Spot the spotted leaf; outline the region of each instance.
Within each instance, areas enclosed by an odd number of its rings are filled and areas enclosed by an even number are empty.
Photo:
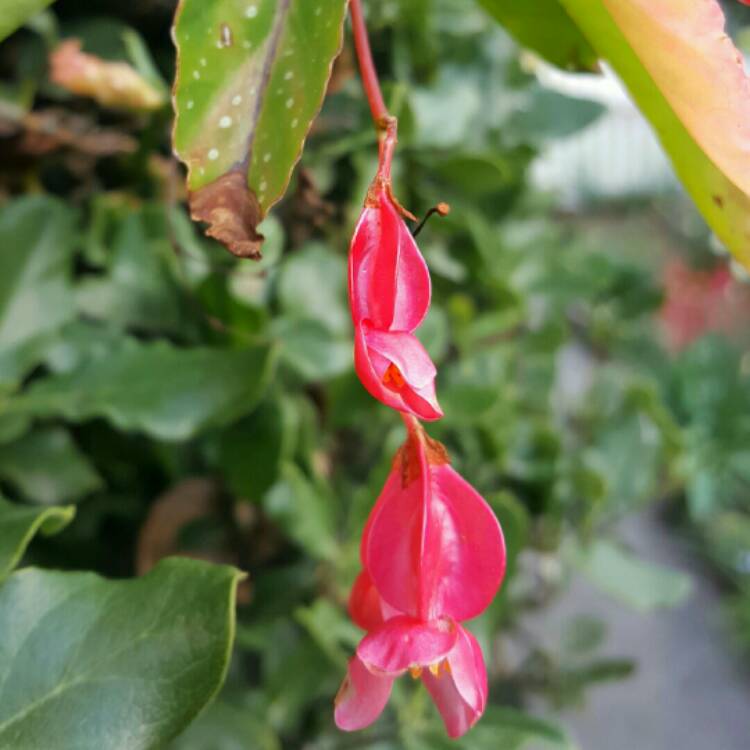
[[[209,233],[238,255],[258,258],[262,238],[255,229],[270,207],[283,196],[312,122],[320,108],[330,75],[332,64],[341,47],[346,0],[180,0],[173,33],[179,56],[174,93],[176,116],[173,147],[187,166],[193,218],[209,223]]]

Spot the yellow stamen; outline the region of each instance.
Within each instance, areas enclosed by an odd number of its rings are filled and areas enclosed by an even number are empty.
[[[388,385],[393,385],[396,389],[401,388],[405,385],[405,381],[399,369],[395,364],[391,363],[385,372],[382,379],[383,384]]]
[[[422,672],[422,666],[412,666],[408,668],[410,674],[413,679],[417,679],[421,676]]]
[[[429,670],[433,676],[438,677],[439,675],[441,665],[439,661],[438,663],[434,663],[429,665]]]

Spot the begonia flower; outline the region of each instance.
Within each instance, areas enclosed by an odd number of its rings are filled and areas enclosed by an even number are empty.
[[[431,284],[427,266],[387,187],[382,185],[376,189],[371,190],[354,233],[349,253],[349,297],[355,332],[355,370],[366,389],[376,398],[390,407],[426,420],[434,420],[443,416],[435,392],[436,369],[425,349],[414,334],[428,311],[431,294]]]

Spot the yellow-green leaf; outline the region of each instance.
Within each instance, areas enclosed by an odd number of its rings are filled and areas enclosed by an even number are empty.
[[[743,264],[750,267],[750,82],[744,72],[741,55],[725,32],[723,14],[717,0],[560,0],[569,14],[577,22],[599,54],[609,62],[627,86],[634,100],[652,124],[671,158],[678,174],[715,233]]]
[[[530,48],[541,55],[550,62],[562,68],[581,70],[594,70],[597,65],[597,56],[586,38],[557,0],[479,0],[479,4],[485,8],[522,46]]]

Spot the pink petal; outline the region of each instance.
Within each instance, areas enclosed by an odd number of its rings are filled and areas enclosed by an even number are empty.
[[[456,645],[447,658],[449,669],[439,668],[437,677],[428,670],[422,673],[423,682],[430,693],[444,721],[448,735],[453,738],[460,737],[474,725],[484,712],[487,699],[487,676],[481,649],[473,635],[459,626],[459,635]]]
[[[372,396],[393,409],[413,414],[419,418],[428,421],[439,419],[443,415],[436,398],[434,385],[435,369],[427,353],[415,337],[410,334],[375,331],[367,322],[355,326],[355,370],[363,385]],[[393,384],[389,388],[384,382],[387,369],[392,363],[398,368],[405,382],[400,388]],[[368,345],[369,338],[387,355]],[[413,389],[409,377],[415,378],[420,385]],[[408,372],[403,372],[402,367]]]
[[[392,472],[369,518],[362,544],[364,563],[383,599],[397,610],[426,619],[449,617],[458,621],[472,618],[482,612],[489,604],[500,586],[505,570],[505,547],[502,532],[494,513],[480,495],[447,464],[430,465],[421,441],[416,441],[417,449],[409,460],[420,462],[403,476],[412,477],[405,486],[400,472]]]
[[[447,656],[455,646],[459,631],[455,624],[447,620],[427,622],[406,616],[400,616],[389,620],[376,630],[367,635],[360,643],[357,649],[357,655],[371,671],[395,676],[402,673],[411,667],[425,667],[438,662]]]
[[[413,616],[418,616],[422,612],[423,590],[422,567],[420,563],[426,499],[426,488],[424,477],[428,476],[429,469],[424,451],[419,451],[413,460],[418,460],[420,464],[416,478],[404,487],[401,468],[397,465],[390,475],[369,517],[362,537],[361,550],[364,565],[372,577],[374,584],[385,601],[396,609]]]
[[[347,674],[335,699],[334,719],[337,727],[345,731],[354,731],[367,727],[379,717],[388,701],[392,689],[393,678],[386,675],[377,675],[370,672],[356,656],[350,659]]]
[[[352,620],[362,629],[368,631],[375,629],[384,622],[383,612],[381,606],[381,598],[368,572],[364,569],[358,576],[352,589],[349,600],[349,613]]]
[[[387,194],[384,190],[379,196],[378,207],[365,207],[355,230],[350,248],[349,263],[349,292],[354,324],[369,318],[376,327],[384,330],[393,329],[412,331],[422,322],[429,306],[431,291],[429,272],[412,236]]]
[[[429,355],[417,338],[411,333],[399,331],[385,331],[365,325],[363,329],[367,346],[389,361],[397,366],[407,384],[412,388],[422,388],[434,381],[436,374],[436,368]]]
[[[506,549],[501,527],[493,511],[483,498],[448,463],[432,468],[432,510],[426,532],[424,546],[425,566],[431,564],[437,589],[432,606],[435,611],[461,621],[475,617],[489,605],[497,592],[504,576],[506,563]]]

